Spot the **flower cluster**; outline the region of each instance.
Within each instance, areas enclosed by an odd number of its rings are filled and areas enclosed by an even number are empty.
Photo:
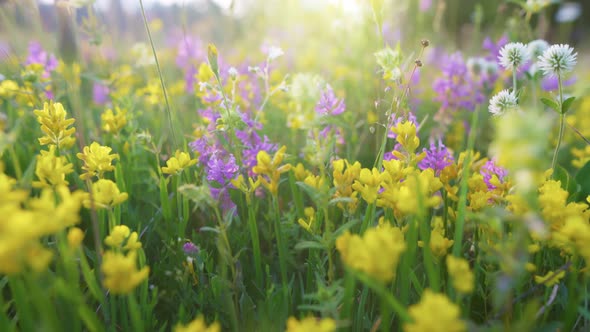
[[[65,185],[56,185],[52,188],[44,187],[38,197],[30,197],[27,191],[16,188],[16,180],[0,171],[0,214],[4,217],[0,218],[0,274],[18,274],[29,269],[38,272],[44,271],[54,256],[53,251],[43,245],[41,240],[48,236],[57,234],[80,222],[79,213],[83,192],[70,192]]]
[[[61,103],[55,103],[51,100],[49,103],[45,102],[42,110],[35,110],[34,113],[37,117],[37,121],[41,124],[41,130],[46,135],[38,139],[41,145],[56,145],[58,149],[66,149],[72,147],[75,142],[75,138],[71,136],[76,132],[75,128],[67,128],[75,122],[75,119],[67,119],[67,113]]]
[[[392,226],[388,223],[383,223],[378,226],[367,230],[362,237],[347,231],[336,240],[336,247],[339,252],[344,264],[355,270],[361,271],[378,280],[385,282],[390,282],[396,276],[396,269],[401,255],[406,248],[402,231],[398,228]]]
[[[427,289],[422,295],[421,301],[409,308],[409,314],[415,322],[404,324],[404,332],[422,332],[444,330],[444,331],[457,332],[466,331],[467,326],[460,318],[460,308],[449,300],[445,295],[435,293]]]
[[[146,266],[140,269],[137,268],[138,249],[139,251],[143,245],[138,240],[138,233],[129,231],[131,230],[126,225],[120,225],[114,227],[104,241],[110,249],[103,254],[103,262],[101,266],[101,270],[104,275],[103,283],[105,288],[114,294],[127,294],[131,292],[141,283],[146,280],[149,274],[149,267]]]

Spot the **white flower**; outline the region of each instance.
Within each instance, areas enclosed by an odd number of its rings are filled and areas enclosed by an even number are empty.
[[[518,99],[514,91],[507,90],[503,90],[490,99],[489,106],[489,112],[495,115],[502,115],[506,111],[518,107]]]
[[[542,70],[544,74],[549,76],[556,75],[561,75],[569,72],[573,70],[573,68],[577,62],[577,53],[575,53],[573,48],[566,44],[555,44],[546,50],[543,55],[538,57],[538,63],[540,70]]]
[[[540,39],[539,39],[532,41],[527,44],[528,51],[530,55],[533,59],[536,59],[544,53],[546,49],[548,49],[550,45],[544,40]]]
[[[235,67],[231,67],[228,69],[228,73],[231,79],[234,80],[236,79],[239,73],[238,71]]]
[[[582,12],[582,6],[578,3],[569,2],[561,5],[558,11],[555,16],[555,20],[560,23],[572,22],[576,20],[581,16]]]
[[[271,61],[283,55],[285,55],[284,54],[283,50],[279,47],[273,46],[271,46],[268,51],[268,57],[269,61]]]
[[[516,70],[530,60],[530,56],[528,50],[523,43],[509,43],[503,47],[500,51],[499,59],[500,65],[506,69]]]

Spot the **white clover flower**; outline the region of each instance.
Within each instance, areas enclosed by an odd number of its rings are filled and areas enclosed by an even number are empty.
[[[231,67],[228,69],[228,73],[231,79],[234,80],[236,79],[239,73],[238,71],[235,67]]]
[[[506,69],[516,70],[530,60],[530,56],[527,47],[522,43],[509,43],[503,47],[500,51],[499,59],[500,65]]]
[[[548,76],[561,75],[572,71],[577,61],[577,53],[575,53],[573,48],[566,44],[555,44],[548,48],[543,54],[544,55],[538,57],[538,63],[540,70],[542,70],[544,74]]]
[[[269,61],[271,61],[283,55],[285,55],[284,54],[283,50],[279,47],[273,46],[271,46],[268,51],[268,57]]]
[[[532,41],[527,44],[528,51],[533,60],[535,60],[544,53],[546,49],[548,49],[550,45],[544,40],[540,39],[539,39]]]
[[[558,11],[555,15],[555,20],[560,23],[565,23],[572,22],[576,20],[581,16],[582,12],[582,6],[578,3],[570,2],[566,2],[568,3],[563,3],[560,7]]]
[[[489,112],[496,116],[501,115],[505,112],[518,106],[518,99],[514,91],[507,90],[503,90],[490,99],[489,106]]]

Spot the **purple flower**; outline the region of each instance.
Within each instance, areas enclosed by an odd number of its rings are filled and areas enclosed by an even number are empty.
[[[98,105],[102,105],[106,104],[109,100],[109,87],[103,84],[95,82],[93,86],[93,99],[94,103]]]
[[[334,92],[331,86],[327,83],[326,87],[320,97],[320,99],[317,104],[315,110],[319,113],[323,115],[338,115],[344,112],[346,107],[344,101],[336,97]]]
[[[434,81],[433,88],[437,95],[434,100],[441,102],[441,108],[456,110],[463,109],[473,111],[477,105],[485,101],[485,97],[481,91],[481,87],[471,76],[461,53],[457,52],[444,58],[442,62],[442,75]]]
[[[183,250],[186,255],[191,256],[196,255],[199,251],[199,247],[195,245],[195,244],[191,242],[188,242],[183,245]]]
[[[43,77],[48,78],[51,72],[55,70],[58,66],[58,62],[56,58],[53,54],[49,54],[42,48],[41,44],[35,41],[29,42],[29,53],[26,60],[25,65],[34,64],[39,64],[43,65],[44,69]]]
[[[225,157],[222,151],[217,151],[212,155],[207,164],[207,180],[211,182],[215,181],[220,184],[225,184],[234,178],[239,169],[233,154],[229,154]]]
[[[176,61],[177,66],[184,70],[185,74],[186,91],[192,93],[194,90],[194,86],[196,82],[196,75],[198,72],[196,64],[201,61],[205,61],[206,57],[206,52],[201,40],[194,38],[184,37],[180,39],[178,46],[178,51]]]
[[[429,168],[435,171],[435,174],[438,176],[443,169],[448,166],[454,163],[454,158],[450,150],[439,140],[436,145],[432,141],[428,149],[424,148],[423,150],[426,154],[426,157],[417,165],[422,171]]]
[[[217,188],[213,187],[210,187],[210,191],[211,195],[214,199],[220,203],[220,208],[225,216],[229,212],[237,206],[231,199],[229,192],[226,187]],[[236,212],[234,209],[234,213]]]
[[[507,36],[502,36],[495,44],[490,37],[486,37],[484,41],[482,46],[483,48],[484,49],[488,51],[488,55],[486,57],[487,60],[490,60],[496,62],[500,54],[500,51],[509,41]]]
[[[541,82],[541,86],[543,90],[548,91],[553,91],[558,89],[559,85],[557,76],[545,76]],[[577,80],[575,76],[569,79],[562,82],[564,87],[565,86],[570,86],[574,84]]]
[[[490,182],[490,181],[495,174],[501,183],[502,183],[507,175],[507,170],[495,164],[494,160],[490,160],[481,168],[480,172],[483,176],[485,182],[489,190],[498,188]]]
[[[11,48],[9,44],[3,41],[0,41],[0,61],[3,61],[8,59],[10,54],[11,54]]]
[[[431,8],[432,4],[432,0],[420,0],[419,8],[421,12],[427,11]]]

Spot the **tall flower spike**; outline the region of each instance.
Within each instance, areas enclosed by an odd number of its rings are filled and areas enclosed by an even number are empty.
[[[56,156],[55,151],[55,145],[51,145],[49,151],[41,151],[41,154],[37,158],[35,173],[39,179],[39,181],[35,181],[31,184],[36,188],[53,187],[61,185],[68,185],[68,181],[65,179],[66,175],[73,172],[73,165],[67,161],[66,156]]]
[[[39,139],[40,145],[55,145],[59,148],[70,148],[75,142],[75,138],[71,136],[76,132],[75,128],[67,128],[75,122],[75,119],[67,119],[67,113],[61,103],[55,103],[51,100],[49,103],[45,102],[43,110],[34,110],[34,114],[37,116],[37,120],[41,125],[41,129],[45,135]]]
[[[503,47],[500,51],[499,59],[500,65],[506,69],[514,70],[518,70],[522,66],[527,63],[530,59],[530,55],[527,48],[524,44],[520,43],[509,43]]]
[[[101,268],[104,275],[103,284],[112,294],[128,294],[148,277],[149,273],[149,267],[144,267],[138,271],[137,264],[137,251],[131,251],[125,255],[111,251],[107,251],[103,256],[103,262]]]
[[[562,75],[572,71],[577,62],[577,53],[575,53],[573,48],[566,44],[556,44],[548,48],[543,54],[544,55],[538,57],[538,66],[546,76]]]
[[[178,174],[182,172],[186,168],[196,164],[197,160],[190,157],[189,153],[182,152],[178,149],[175,153],[174,157],[171,157],[166,163],[167,166],[161,168],[164,174]]]
[[[518,107],[518,99],[514,91],[508,90],[503,90],[490,99],[489,106],[489,112],[494,115],[498,116],[503,114],[507,111]]]
[[[95,176],[102,179],[104,172],[105,172],[114,170],[114,166],[111,164],[113,160],[119,158],[118,154],[109,154],[113,150],[107,146],[102,146],[96,142],[93,142],[90,146],[83,147],[83,153],[78,153],[77,158],[83,161],[85,165],[81,168],[86,172],[79,177],[84,180],[90,179]]]
[[[128,199],[128,193],[121,193],[116,183],[110,180],[101,179],[96,182],[92,184],[92,189],[94,204],[94,208],[110,208],[114,206],[122,203]],[[91,208],[92,204],[93,205],[90,199],[90,194],[87,194],[86,199],[82,202],[86,208]]]

